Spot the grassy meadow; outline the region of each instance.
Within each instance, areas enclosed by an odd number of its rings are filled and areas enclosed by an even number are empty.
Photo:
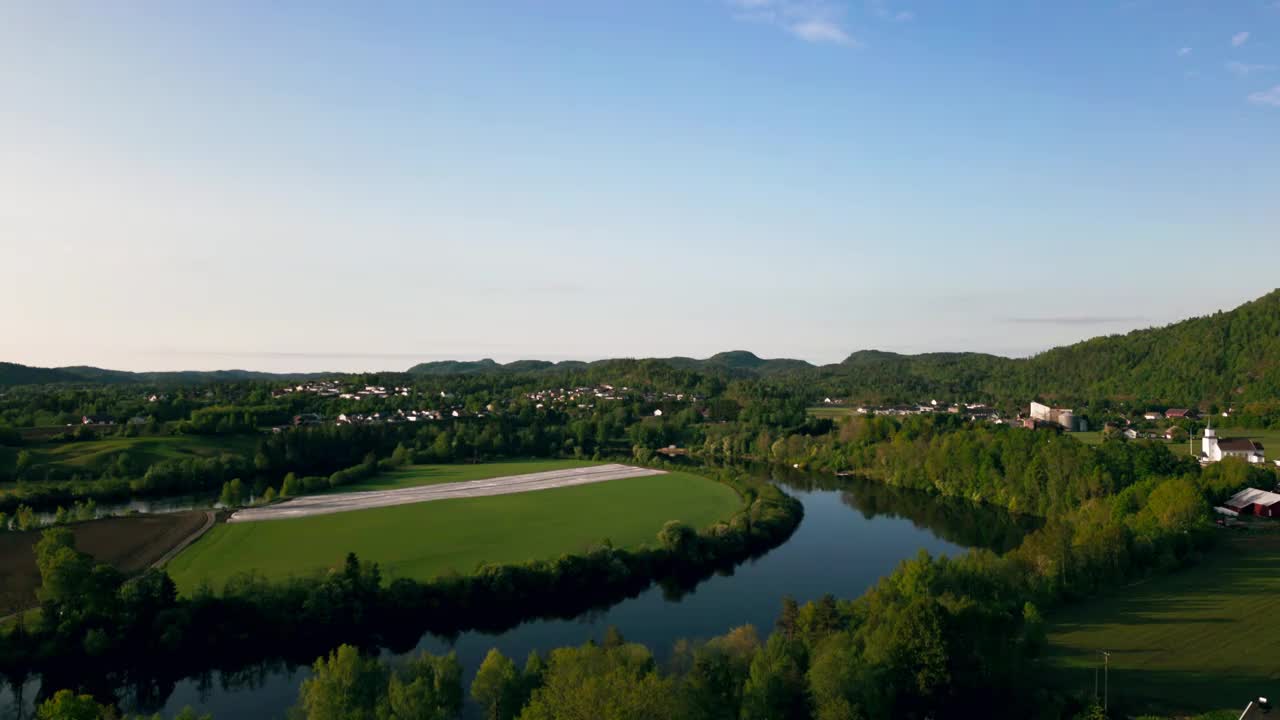
[[[851,416],[855,414],[854,408],[845,406],[824,405],[822,406],[816,406],[807,408],[806,412],[813,417],[829,419],[836,419]]]
[[[258,438],[249,436],[181,436],[108,437],[99,440],[33,443],[21,448],[0,448],[0,465],[13,462],[17,452],[24,449],[31,453],[33,471],[38,477],[42,468],[56,468],[68,473],[81,473],[95,476],[123,455],[127,456],[129,465],[142,469],[157,461],[187,457],[214,457],[225,453],[252,454]]]
[[[1128,711],[1189,713],[1242,708],[1252,697],[1271,696],[1280,684],[1280,622],[1280,533],[1258,530],[1233,534],[1195,567],[1117,589],[1112,595],[1055,612],[1051,618],[1049,659],[1052,681],[1070,689],[1093,691],[1094,669],[1100,661],[1099,651],[1110,651],[1110,685],[1113,702],[1122,698]]]
[[[529,460],[500,461],[477,464],[412,465],[383,473],[355,485],[333,488],[325,492],[341,492],[389,490],[437,484],[489,479],[493,478],[542,472],[580,468],[603,464],[591,461],[566,459],[533,459]]]
[[[271,579],[313,573],[341,564],[348,551],[381,565],[385,577],[427,579],[452,571],[467,574],[483,563],[517,563],[583,551],[607,538],[618,548],[633,548],[656,542],[656,535],[666,521],[679,520],[699,528],[731,515],[741,504],[736,492],[726,486],[693,474],[674,473],[508,495],[446,500],[295,519],[218,525],[168,564],[167,569],[183,593],[206,581],[218,588],[235,573],[256,569]],[[517,463],[503,463],[509,471]],[[554,469],[539,463],[539,470]]]

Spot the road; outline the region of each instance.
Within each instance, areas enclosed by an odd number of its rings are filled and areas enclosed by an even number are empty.
[[[205,511],[206,518],[202,526],[189,536],[167,551],[150,566],[153,568],[160,568],[179,553],[201,537],[205,533],[212,528],[216,520],[216,513],[213,511]]]

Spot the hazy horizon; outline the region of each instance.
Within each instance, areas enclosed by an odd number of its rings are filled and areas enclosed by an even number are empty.
[[[1280,7],[1269,3],[943,3],[936,0],[713,0],[391,3],[368,7],[303,3],[101,4],[54,1],[0,6],[0,198],[0,359],[38,366],[92,365],[130,370],[244,368],[283,371],[403,369],[421,360],[705,356],[732,348],[829,364],[856,350],[975,351],[1022,357],[1064,343],[1227,309],[1272,290],[1280,260]]]
[[[1232,309],[1242,303],[1232,303],[1165,320],[1147,322],[1142,318],[1123,318],[1114,331],[1069,337],[1061,342],[1023,352],[1006,352],[960,347],[932,347],[918,348],[869,345],[853,347],[835,356],[809,357],[794,354],[761,352],[750,347],[734,346],[694,353],[686,352],[562,355],[554,353],[493,352],[480,354],[391,352],[386,353],[244,351],[174,351],[154,350],[119,356],[120,363],[81,361],[40,364],[0,356],[0,360],[42,367],[91,366],[107,369],[141,372],[238,370],[284,373],[344,372],[402,372],[416,364],[437,361],[475,361],[487,359],[506,364],[517,360],[570,361],[591,361],[622,358],[691,357],[703,359],[717,353],[744,350],[766,359],[782,358],[804,360],[817,365],[838,363],[855,351],[874,350],[912,354],[935,352],[980,352],[1017,358],[1031,356],[1058,346],[1077,342],[1101,335],[1121,334],[1140,329],[1158,327],[1194,317]],[[1047,323],[1067,328],[1116,323],[1110,319],[1075,316],[1049,319],[1008,317],[1001,321],[1014,325]],[[1257,293],[1260,297],[1271,289]]]

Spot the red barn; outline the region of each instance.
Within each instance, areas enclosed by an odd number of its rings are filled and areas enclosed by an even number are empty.
[[[1280,494],[1252,488],[1248,488],[1237,493],[1224,503],[1226,507],[1242,514],[1251,513],[1260,517],[1280,517]]]

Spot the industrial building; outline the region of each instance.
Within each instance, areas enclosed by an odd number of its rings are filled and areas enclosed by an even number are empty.
[[[1077,418],[1072,409],[1060,408],[1055,408],[1033,401],[1030,405],[1030,416],[1032,420],[1050,423],[1061,427],[1068,431],[1079,432],[1084,432],[1088,430],[1088,422],[1083,418]]]

